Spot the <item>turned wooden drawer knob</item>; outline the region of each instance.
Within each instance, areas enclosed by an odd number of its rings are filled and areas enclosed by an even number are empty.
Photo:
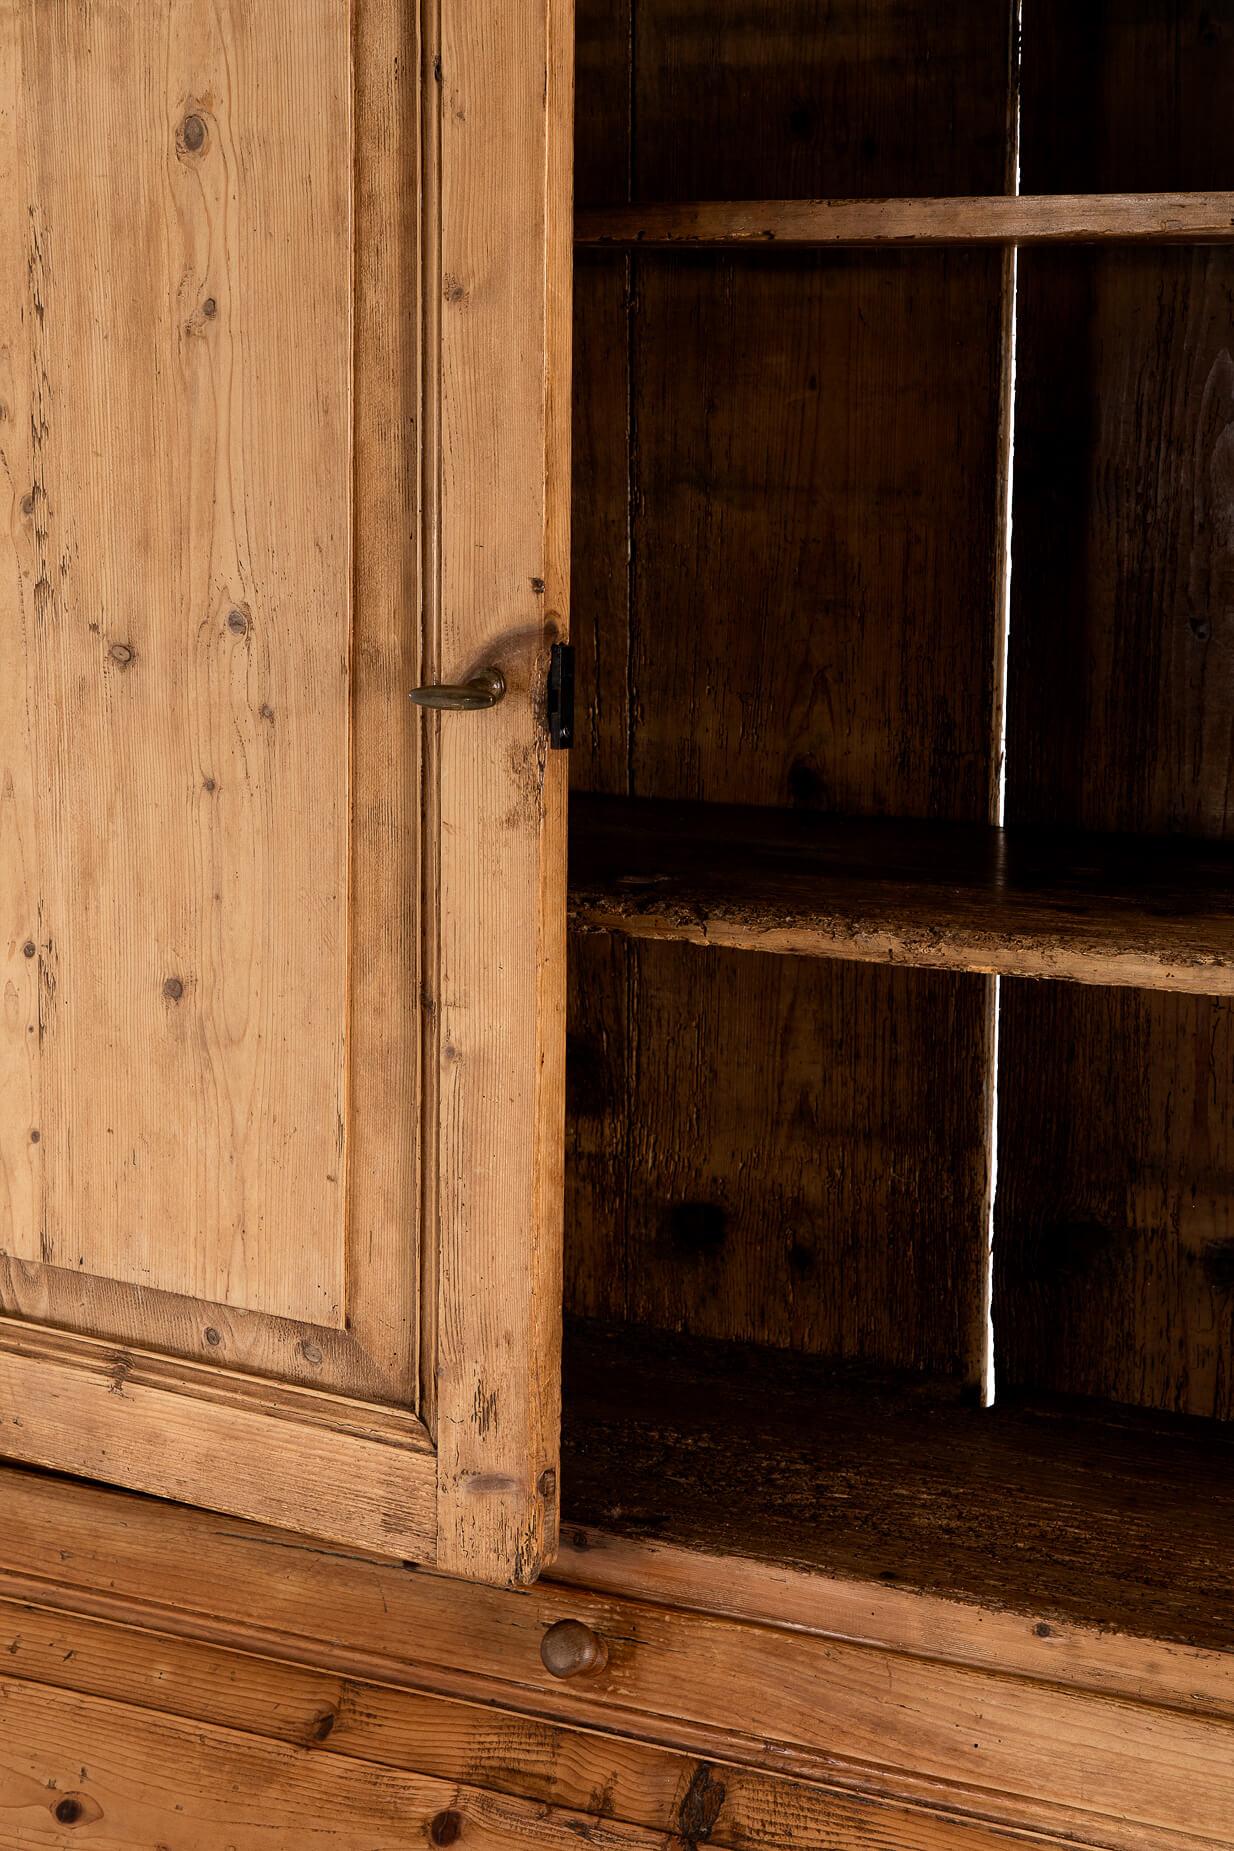
[[[542,1637],[540,1651],[542,1662],[549,1673],[558,1678],[569,1678],[589,1672],[602,1670],[607,1662],[607,1649],[602,1639],[582,1622],[575,1620],[562,1620],[551,1625]]]

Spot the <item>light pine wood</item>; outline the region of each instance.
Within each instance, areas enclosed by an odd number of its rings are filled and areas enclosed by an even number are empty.
[[[438,909],[439,978],[429,998],[440,1105],[434,1173],[440,1175],[435,1414],[441,1476],[438,1562],[460,1574],[489,1574],[498,1561],[513,1580],[532,1580],[557,1543],[565,973],[565,754],[549,752],[544,717],[548,642],[566,638],[569,583],[570,239],[573,20],[571,6],[516,0],[495,13],[479,0],[444,0],[431,130],[440,145],[441,188],[429,201],[436,222],[440,357],[439,472],[441,539],[435,597],[440,678],[457,682],[492,664],[503,672],[510,693],[494,711],[433,719],[440,798]]]
[[[409,9],[389,0],[282,0],[264,8],[141,0],[133,17],[98,0],[12,0],[0,29],[4,201],[3,456],[12,509],[6,545],[0,808],[6,997],[0,1064],[0,1451],[245,1513],[503,1579],[532,1576],[555,1541],[564,957],[564,765],[547,751],[543,690],[550,642],[566,635],[570,11],[533,0],[505,9],[497,36],[475,0]],[[511,691],[496,712],[425,723],[406,693],[474,660],[499,660]]]
[[[106,1476],[156,1494],[272,1521],[316,1535],[432,1560],[435,1542],[436,1462],[427,1434],[415,1415],[189,1363],[161,1359],[3,1319],[0,1323],[0,1455],[90,1477]]]
[[[576,929],[718,948],[1218,995],[1234,993],[1234,857],[1224,846],[1159,839],[820,816],[733,805],[677,804],[580,796],[575,803],[570,910]]]
[[[299,6],[173,9],[145,0],[129,26],[103,6],[11,6],[5,160],[15,182],[5,254],[10,412],[6,464],[13,510],[5,575],[4,675],[21,689],[21,722],[4,736],[18,788],[34,793],[20,836],[8,836],[4,887],[21,891],[18,951],[25,954],[30,1110],[5,1123],[9,1144],[37,1139],[38,1182],[4,1244],[21,1257],[330,1327],[343,1324],[348,788],[351,563],[349,218],[351,157],[349,12],[344,0],[310,0],[311,31]],[[288,307],[312,304],[288,339]]]
[[[486,1792],[474,1786],[322,1755],[200,1722],[189,1724],[153,1712],[5,1680],[0,1686],[6,1725],[0,1752],[0,1830],[21,1845],[61,1847],[78,1835],[108,1851],[165,1843],[190,1851],[211,1851],[220,1844],[244,1851],[403,1851],[409,1842],[445,1846],[460,1841],[473,1851],[575,1851],[581,1839],[599,1851],[649,1851],[666,1843],[662,1834]]]
[[[38,1685],[49,1714],[85,1716],[85,1707],[66,1702],[62,1713],[50,1691],[106,1698],[109,1716],[123,1703],[126,1722],[145,1723],[149,1712],[206,1723],[306,1751],[302,1758],[339,1757],[368,1766],[374,1789],[382,1784],[381,1768],[398,1769],[667,1834],[674,1848],[695,1841],[722,1847],[812,1847],[814,1851],[990,1851],[1024,1842],[1017,1833],[917,1809],[864,1801],[829,1788],[684,1755],[629,1738],[573,1729],[501,1708],[471,1705],[410,1689],[398,1689],[29,1605],[0,1601],[0,1649],[8,1678],[24,1689]],[[1034,1842],[1062,1846],[1051,1834]]]
[[[1143,1640],[1138,1701],[1115,1699],[1038,1678],[983,1671],[857,1641],[758,1625],[559,1587],[522,1591],[487,1588],[307,1544],[304,1539],[90,1488],[15,1478],[6,1501],[15,1518],[0,1537],[0,1595],[320,1669],[336,1676],[490,1705],[498,1693],[526,1716],[590,1731],[640,1737],[676,1752],[818,1782],[851,1798],[976,1819],[989,1827],[1138,1851],[1227,1843],[1234,1724],[1153,1704],[1154,1647]],[[539,1643],[550,1623],[578,1619],[607,1641],[610,1661],[594,1679],[556,1680],[540,1664]],[[878,1584],[867,1587],[870,1631],[878,1629]],[[54,1544],[43,1527],[47,1510],[58,1513]]]
[[[1013,196],[966,196],[957,198],[705,200],[592,207],[578,212],[575,241],[582,246],[706,247],[839,247],[960,244],[1137,243],[1219,243],[1234,240],[1234,192]]]

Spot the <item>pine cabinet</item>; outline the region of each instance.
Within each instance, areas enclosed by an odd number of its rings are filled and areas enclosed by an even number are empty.
[[[1017,1835],[1143,1851],[1227,1839],[1234,1496],[1234,876],[1228,796],[1234,723],[1234,167],[1224,123],[1234,74],[1234,4],[858,0],[538,0],[12,0],[0,9],[0,450],[9,497],[0,639],[0,1455],[186,1505],[222,1611],[231,1545],[330,1546],[332,1599],[373,1572],[444,1697],[760,1766],[791,1749],[799,1778],[904,1808],[887,1843],[931,1847]],[[382,1611],[356,1618],[348,1673],[382,1682]],[[850,1813],[777,1840],[849,1844]],[[38,1523],[3,1570],[28,1573]]]

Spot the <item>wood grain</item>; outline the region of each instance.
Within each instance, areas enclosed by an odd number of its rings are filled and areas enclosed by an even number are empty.
[[[710,947],[1217,994],[1234,991],[1234,862],[1226,848],[1179,841],[837,817],[736,806],[579,796],[572,819],[570,915],[575,929]]]
[[[394,1226],[368,1231],[373,1273],[347,1290],[344,1201],[350,1109],[344,1084],[351,895],[349,766],[353,667],[361,660],[358,714],[366,727],[391,661],[366,649],[370,629],[393,635],[394,679],[404,631],[387,628],[406,586],[400,547],[357,562],[352,526],[352,308],[349,291],[353,133],[349,9],[338,0],[313,0],[313,30],[287,11],[153,7],[138,32],[98,7],[18,7],[7,46],[9,160],[24,230],[12,249],[14,446],[5,452],[14,509],[8,668],[24,711],[5,739],[26,761],[26,828],[7,837],[33,989],[20,1012],[28,1105],[5,1115],[6,1174],[27,1176],[36,1137],[40,1179],[4,1238],[10,1253],[110,1282],[341,1330],[348,1316],[372,1341],[385,1387],[410,1393],[410,1309]],[[404,836],[396,802],[354,847],[357,882],[406,881],[387,844]],[[399,1160],[398,1083],[390,1084],[394,1116],[366,1147],[366,1173]],[[402,942],[366,947],[368,979],[388,987]],[[288,307],[312,302],[302,336],[288,340]],[[145,1341],[161,1341],[156,1311]]]
[[[0,1456],[94,1478],[103,1470],[116,1480],[159,1496],[201,1503],[325,1537],[432,1560],[436,1522],[436,1461],[425,1430],[413,1414],[283,1384],[266,1382],[179,1360],[167,1361],[0,1318]]]
[[[1234,260],[1224,251],[1025,253],[1021,262],[1017,491],[1007,811],[1012,821],[1204,838],[1206,848],[1228,842],[1234,667],[1228,593],[1234,488],[1228,461],[1234,402],[1228,347],[1234,304]],[[1060,994],[1009,984],[1005,996],[996,1321],[1007,1380],[1229,1418],[1234,1309],[1228,1276],[1231,1232],[1228,1003],[1139,995]],[[1213,126],[1208,100],[1234,77],[1234,42],[1220,16],[1184,0],[1152,14],[1109,0],[1080,14],[1051,3],[1025,48],[1024,183],[1028,187],[1221,185],[1231,179],[1230,151]],[[1084,109],[1062,104],[1084,86]]]
[[[449,1843],[459,1836],[478,1851],[571,1851],[582,1841],[602,1851],[636,1851],[664,1844],[664,1835],[491,1794],[471,1786],[318,1754],[200,1722],[189,1724],[149,1711],[5,1680],[1,1686],[6,1726],[0,1757],[0,1819],[15,1843],[62,1847],[83,1824],[90,1842],[111,1851],[164,1842],[197,1851],[225,1843],[240,1851],[305,1847],[310,1851],[392,1851],[407,1845],[411,1832],[423,1843]]]
[[[1234,238],[1234,193],[971,196],[954,198],[703,200],[600,207],[578,213],[574,237],[580,246],[643,246],[730,247],[1027,244],[1106,242],[1161,243],[1227,242]]]
[[[6,1597],[14,1597],[13,1565],[52,1567],[36,1599],[258,1656],[314,1666],[337,1675],[491,1704],[494,1697],[546,1722],[650,1740],[681,1753],[815,1781],[860,1803],[881,1802],[1001,1828],[1135,1851],[1172,1851],[1227,1840],[1231,1724],[1204,1715],[1105,1698],[1040,1680],[981,1672],[853,1642],[694,1614],[557,1587],[523,1592],[483,1587],[306,1545],[302,1539],[82,1487],[66,1488],[90,1507],[84,1527],[62,1513],[55,1563],[46,1563],[46,1527],[28,1528],[30,1501],[8,1496],[17,1521],[0,1538]],[[540,1664],[539,1641],[546,1626],[568,1616],[592,1627],[609,1643],[609,1665],[595,1682],[553,1680]],[[1142,1646],[1145,1678],[1151,1686],[1152,1650]]]
[[[901,0],[779,0],[774,8],[708,4],[708,0],[636,0],[633,73],[637,137],[632,164],[635,200],[760,199],[990,193],[1003,187],[1006,78],[1012,8],[967,0],[942,8],[903,4]]]
[[[597,1572],[602,1573],[606,1537],[694,1552],[717,1567],[737,1561],[852,1580],[854,1596],[871,1601],[877,1584],[975,1603],[970,1619],[976,1631],[991,1611],[1032,1611],[1048,1628],[1098,1627],[1223,1651],[1231,1649],[1230,1606],[1215,1580],[1234,1501],[1234,1456],[1227,1433],[1204,1424],[1066,1400],[1014,1401],[993,1411],[965,1404],[949,1383],[764,1349],[583,1322],[569,1326],[565,1447],[569,1519],[599,1533]],[[954,1625],[940,1621],[918,1637],[919,1650],[941,1649]],[[576,1557],[570,1579],[586,1578],[585,1561]]]
[[[595,332],[580,341],[577,389],[575,607],[585,714],[573,786],[615,795],[986,820],[992,731],[1001,262],[995,253],[881,254],[873,260],[781,252],[758,262],[620,252],[584,265]],[[930,992],[946,1026],[939,1045],[917,1047],[931,1008],[911,1009],[897,1030],[897,1074],[947,1071],[958,1141],[946,1174],[972,1183],[947,1232],[914,1187],[915,1147],[931,1137],[875,1071],[869,1028],[902,1000],[880,973],[780,973],[769,958],[739,984],[764,1064],[796,1005],[832,1046],[848,1032],[839,1068],[863,1099],[878,1098],[879,1134],[843,1178],[819,1174],[818,1138],[852,1125],[851,1106],[807,1054],[777,1077],[778,1122],[768,1096],[724,1105],[733,1063],[750,1065],[750,1034],[710,973],[686,956],[574,946],[567,1302],[574,1308],[647,1318],[723,1334],[835,1332],[841,1290],[830,1262],[856,1250],[850,1208],[884,1255],[896,1241],[901,1259],[891,1300],[847,1267],[848,1323],[880,1356],[947,1355],[967,1379],[980,1374],[984,1179],[968,1163],[983,1109],[985,1013],[979,984]],[[986,188],[1001,183],[1007,23],[963,8],[923,30],[982,49],[976,113],[992,130],[979,159],[945,112],[950,64],[935,64],[936,90],[904,66],[888,70],[893,23],[873,8],[843,9],[833,33],[799,33],[800,76],[784,77],[787,41],[772,24],[744,77],[715,52],[715,36],[746,29],[692,7],[641,7],[634,42],[635,195],[699,189],[697,129],[745,83],[837,97],[844,31],[860,13],[871,63],[848,68],[865,104],[880,85],[932,132],[930,158]],[[761,130],[730,155],[764,173],[754,191],[820,185],[828,156],[821,127],[788,145],[782,117],[764,106]],[[595,33],[583,78],[622,150],[629,124],[611,68],[599,84]],[[677,1212],[699,1223],[699,1245],[686,1270],[665,1229]],[[590,140],[589,195],[628,184],[617,151],[602,174]],[[641,1036],[638,1098],[628,1092],[634,1036]],[[933,1266],[961,1295],[958,1307],[930,1284]],[[727,1212],[726,1259],[705,1257]],[[907,1184],[893,1207],[886,1196],[892,1170]],[[893,155],[869,167],[894,186]],[[779,1181],[761,1158],[775,1149]]]
[[[23,938],[37,948],[37,1111],[8,1132],[42,1144],[37,1213],[8,1236],[16,1252],[108,1277],[319,1323],[342,1324],[344,1041],[346,1027],[348,698],[351,648],[349,182],[348,8],[339,0],[311,0],[312,30],[298,8],[168,10],[147,0],[131,23],[100,7],[20,7],[12,135],[24,229],[7,259],[26,282],[13,340],[15,450],[6,452],[14,512],[4,675],[24,689],[24,718],[8,749],[29,756],[38,831],[4,885],[23,879]],[[311,302],[296,339],[287,339],[288,309]]]
[[[407,1771],[675,1836],[733,1848],[756,1844],[829,1851],[991,1851],[1023,1841],[1008,1831],[910,1808],[864,1802],[840,1792],[730,1765],[719,1765],[634,1740],[559,1725],[504,1709],[462,1703],[411,1689],[395,1689],[185,1640],[19,1604],[0,1602],[0,1646],[11,1679],[233,1729],[319,1755]]]
[[[439,961],[428,996],[439,1115],[428,1160],[439,1176],[435,1400],[440,1469],[438,1561],[455,1572],[530,1581],[556,1549],[565,1023],[565,762],[549,748],[543,700],[550,644],[568,635],[571,275],[572,8],[525,0],[492,12],[477,0],[446,0],[430,34],[431,109],[440,151],[440,179],[430,201],[440,349],[437,474],[441,525],[431,660],[443,680],[460,681],[489,663],[501,668],[510,693],[493,711],[433,718],[438,839],[436,927]]]
[[[974,1028],[981,980],[927,972],[900,972],[664,944],[627,945],[628,1011],[614,1011],[610,984],[619,960],[603,937],[574,943],[573,1105],[577,1156],[570,1209],[595,1231],[568,1251],[568,1304],[576,1311],[713,1337],[729,1336],[975,1380],[981,1246],[972,1224],[986,1166],[979,1113],[983,1068]]]

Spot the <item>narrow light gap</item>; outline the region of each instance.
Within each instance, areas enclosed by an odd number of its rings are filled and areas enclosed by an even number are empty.
[[[1001,572],[999,625],[995,666],[995,758],[994,823],[1003,828],[1006,814],[1007,732],[1007,679],[1010,648],[1018,331],[1018,247],[1010,247],[1003,282],[1007,294],[1001,416],[1006,462],[1002,475],[1002,505],[999,510]],[[995,1224],[998,1185],[1000,1040],[1001,1028],[1001,977],[993,976],[988,1054],[990,1079],[986,1246],[983,1273],[984,1297],[984,1352],[982,1370],[982,1398],[984,1407],[993,1407],[997,1396],[997,1363],[993,1309]],[[1008,174],[1012,195],[1021,195],[1021,99],[1023,0],[1014,0],[1010,84]]]

